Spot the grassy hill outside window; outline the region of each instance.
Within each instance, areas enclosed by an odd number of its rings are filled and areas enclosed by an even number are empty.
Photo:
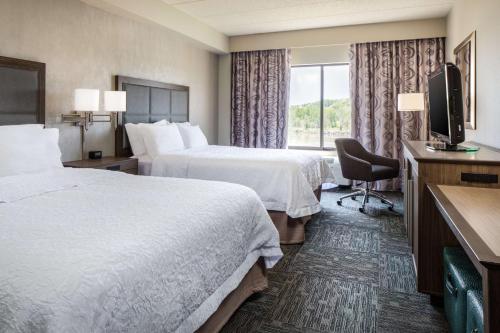
[[[334,139],[342,137],[350,137],[351,127],[351,109],[349,91],[349,64],[343,63],[336,64],[310,65],[293,66],[291,71],[290,100],[288,130],[288,148],[334,150],[335,146]]]

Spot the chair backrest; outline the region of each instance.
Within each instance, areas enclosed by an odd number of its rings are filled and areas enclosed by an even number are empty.
[[[342,172],[344,178],[355,180],[362,180],[366,177],[369,177],[369,175],[360,175],[359,164],[351,158],[351,156],[361,160],[366,160],[366,156],[368,153],[364,148],[357,140],[350,138],[340,138],[335,140],[335,144],[337,149],[337,152]]]

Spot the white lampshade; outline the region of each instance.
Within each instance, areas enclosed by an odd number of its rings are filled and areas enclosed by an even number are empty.
[[[425,109],[424,102],[424,98],[425,98],[423,93],[406,93],[404,94],[398,94],[398,111],[424,111]]]
[[[124,91],[105,91],[104,94],[104,111],[109,112],[125,112],[126,110],[126,92]]]
[[[95,112],[99,111],[99,89],[75,89],[74,94],[74,111],[81,112]]]

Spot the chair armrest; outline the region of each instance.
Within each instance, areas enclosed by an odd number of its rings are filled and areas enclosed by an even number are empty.
[[[344,153],[342,157],[341,164],[342,171],[344,178],[355,180],[365,180],[370,177],[371,173],[371,162],[356,157],[346,153]]]
[[[368,160],[373,164],[381,165],[391,167],[391,168],[399,170],[399,160],[378,155],[373,154],[368,152],[369,159]]]

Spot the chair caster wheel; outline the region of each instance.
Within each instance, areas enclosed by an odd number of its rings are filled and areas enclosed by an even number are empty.
[[[341,206],[342,205],[342,201],[338,200],[337,203],[337,205]]]
[[[390,206],[388,208],[389,211],[394,211],[394,207]]]
[[[351,197],[351,200],[355,201],[356,199],[356,197]]]
[[[359,208],[358,210],[362,213],[366,212],[365,211],[364,208]]]

